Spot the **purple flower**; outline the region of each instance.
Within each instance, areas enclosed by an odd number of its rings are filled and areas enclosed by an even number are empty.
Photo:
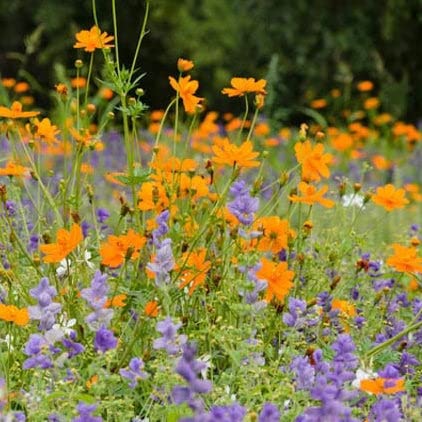
[[[107,301],[107,295],[109,288],[107,281],[107,275],[103,275],[100,271],[96,271],[91,282],[91,286],[82,290],[81,295],[89,304],[94,310],[94,311],[85,318],[85,320],[92,331],[98,330],[101,326],[107,327],[112,319],[114,313],[113,309],[104,307]]]
[[[121,376],[130,380],[129,387],[133,389],[137,386],[139,379],[146,379],[148,376],[148,374],[142,370],[144,367],[144,363],[141,358],[134,357],[136,358],[132,358],[129,364],[129,369],[120,369],[119,373]]]
[[[168,354],[171,355],[177,354],[180,351],[181,345],[186,344],[187,338],[185,335],[177,335],[177,331],[183,324],[175,324],[169,316],[166,319],[157,323],[156,328],[157,331],[162,334],[162,337],[154,340],[153,345],[153,349],[165,349]]]
[[[86,238],[88,236],[89,230],[91,226],[87,221],[82,221],[81,226],[83,237]]]
[[[263,407],[260,414],[259,415],[258,422],[280,422],[281,415],[278,409],[274,404],[270,403],[266,403]]]
[[[101,422],[104,420],[100,417],[94,416],[92,414],[97,408],[97,404],[91,405],[81,402],[77,405],[77,406],[77,410],[79,414],[79,416],[73,419],[72,422]]]
[[[372,406],[371,413],[373,417],[373,422],[397,422],[402,420],[402,414],[399,407],[397,401],[385,399],[381,399]]]
[[[158,226],[155,230],[152,231],[152,241],[154,245],[154,246],[159,247],[161,246],[161,242],[159,239],[167,234],[169,230],[168,221],[170,214],[169,210],[165,210],[159,214],[156,219],[156,222]]]
[[[290,297],[288,304],[288,308],[289,312],[284,313],[282,317],[283,322],[289,327],[293,327],[302,328],[306,321],[302,316],[303,316],[306,310],[306,301]]]
[[[117,345],[117,339],[114,335],[112,331],[103,326],[95,333],[94,346],[95,350],[104,353],[109,350],[114,349]]]
[[[227,207],[232,214],[238,219],[240,223],[245,225],[249,225],[253,222],[254,218],[254,213],[258,210],[259,206],[259,199],[250,196],[249,190],[246,184],[242,179],[238,181],[234,182],[230,190],[230,192],[234,197],[233,201],[232,201],[227,204]]]
[[[233,404],[225,406],[212,406],[208,415],[208,418],[205,417],[203,420],[207,422],[242,422],[246,414],[246,409],[242,406],[237,403],[233,403]],[[198,418],[198,422],[201,420]]]
[[[76,334],[73,330],[71,334],[70,333],[70,338],[64,338],[62,341],[63,345],[68,349],[68,357],[71,358],[75,356],[84,352],[85,348],[82,344],[74,341],[76,337]]]
[[[211,391],[212,385],[208,380],[202,380],[198,378],[198,374],[204,369],[206,368],[206,364],[195,359],[196,351],[196,347],[193,343],[184,344],[182,357],[180,359],[177,364],[175,371],[180,375],[188,382],[191,389],[193,393],[199,393],[203,394]]]
[[[96,213],[97,221],[102,224],[103,223],[110,217],[110,214],[107,209],[103,208],[98,208],[96,211]]]
[[[107,282],[107,275],[105,274],[103,275],[100,271],[96,271],[92,280],[90,288],[86,288],[81,291],[81,295],[90,305],[94,310],[102,309],[106,303],[107,299],[107,295],[109,288]]]
[[[296,356],[293,360],[290,367],[294,374],[295,383],[297,390],[309,390],[313,386],[315,379],[315,370],[313,366],[309,362],[308,358],[300,356]]]
[[[169,272],[174,268],[175,262],[172,251],[171,244],[171,239],[164,239],[161,244],[157,251],[154,262],[147,263],[147,268],[155,274],[155,282],[158,287],[164,284],[169,284],[170,278]]]

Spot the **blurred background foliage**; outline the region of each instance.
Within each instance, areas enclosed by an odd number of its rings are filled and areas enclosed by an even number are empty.
[[[301,108],[313,99],[327,96],[331,89],[340,88],[346,105],[357,81],[367,79],[374,81],[385,111],[415,122],[422,117],[422,56],[419,51],[422,38],[422,0],[390,0],[378,1],[356,0],[264,0],[151,0],[150,32],[144,42],[139,63],[140,70],[147,73],[141,84],[146,92],[145,102],[153,108],[163,108],[173,93],[168,84],[168,75],[177,74],[175,63],[178,57],[193,59],[196,65],[192,75],[200,81],[200,95],[206,97],[209,108],[223,110],[233,109],[233,100],[229,102],[219,91],[228,84],[232,76],[267,78],[269,84],[266,111],[271,117],[284,122],[294,122]],[[72,70],[75,58],[89,59],[84,53],[72,49],[75,33],[82,29],[89,29],[93,24],[91,0],[0,0],[0,72],[3,77],[18,75],[31,83],[34,90],[38,90],[39,101],[48,101],[40,87],[53,87],[58,81],[58,63]],[[121,60],[130,65],[145,7],[144,0],[117,0]],[[110,0],[96,0],[101,29],[113,34]]]

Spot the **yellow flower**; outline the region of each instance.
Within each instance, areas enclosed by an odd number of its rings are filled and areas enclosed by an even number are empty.
[[[108,32],[101,33],[100,29],[96,26],[94,26],[89,30],[83,30],[77,33],[75,37],[77,41],[74,45],[74,48],[83,48],[87,52],[93,52],[97,49],[100,49],[114,47],[114,45],[108,43],[114,39],[114,36],[106,34]]]

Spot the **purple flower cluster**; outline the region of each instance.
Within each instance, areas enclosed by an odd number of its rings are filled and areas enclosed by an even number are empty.
[[[244,298],[246,303],[253,306],[254,310],[258,311],[262,309],[266,306],[266,302],[262,300],[259,300],[259,293],[266,289],[267,285],[268,284],[266,280],[260,279],[256,276],[257,271],[261,268],[262,264],[260,262],[255,265],[251,266],[239,266],[238,268],[241,273],[246,274],[247,278],[250,282],[250,288],[244,288],[239,291],[239,294]]]
[[[31,320],[39,320],[40,322],[38,327],[40,331],[45,331],[51,329],[55,322],[56,316],[61,310],[62,306],[58,302],[53,302],[53,298],[58,294],[56,288],[50,285],[48,278],[42,278],[38,286],[30,290],[30,295],[38,301],[37,305],[28,307],[28,309]]]
[[[72,419],[72,422],[101,422],[104,420],[99,416],[93,416],[92,413],[97,409],[97,405],[96,404],[92,404],[92,405],[81,402],[77,405],[77,410],[79,414],[79,416],[75,418]]]
[[[157,227],[156,229],[152,231],[151,236],[152,234],[152,242],[155,247],[159,247],[161,246],[161,242],[160,238],[161,238],[167,234],[169,230],[168,222],[170,214],[169,210],[165,210],[159,214],[156,219]]]
[[[156,330],[163,336],[154,340],[153,345],[153,349],[164,349],[170,355],[174,355],[180,352],[182,346],[186,343],[187,339],[187,335],[178,335],[177,332],[182,325],[181,323],[175,324],[169,316],[165,320],[158,322],[156,326]]]
[[[308,390],[312,398],[321,402],[321,406],[313,406],[306,409],[305,412],[296,419],[297,422],[315,422],[324,420],[335,422],[351,422],[357,420],[351,416],[351,409],[346,403],[357,396],[357,392],[349,391],[345,388],[347,383],[351,381],[355,378],[355,369],[357,366],[357,357],[354,355],[355,347],[351,337],[347,334],[341,334],[333,344],[332,349],[335,353],[332,362],[325,362],[322,358],[322,352],[318,350],[314,352],[313,357],[315,363],[314,367],[303,358],[295,358],[291,366],[293,372],[295,377],[297,388]]]
[[[62,350],[54,345],[64,338],[65,334],[62,329],[53,327],[56,320],[56,315],[61,311],[61,305],[52,300],[57,294],[56,289],[50,285],[47,278],[42,278],[38,286],[30,290],[30,295],[38,300],[37,305],[29,307],[29,314],[31,319],[40,321],[39,329],[43,334],[31,334],[24,348],[24,352],[28,357],[23,364],[23,369],[29,369],[38,367],[42,369],[47,369],[53,367],[53,361],[52,356],[60,352]]]
[[[184,378],[188,385],[186,386],[175,386],[172,391],[172,399],[175,404],[187,403],[197,414],[204,413],[204,405],[202,400],[196,396],[199,394],[205,394],[212,390],[212,385],[210,381],[200,379],[198,376],[202,370],[206,368],[206,364],[195,359],[196,351],[196,346],[191,343],[186,343],[183,348],[183,354],[176,366],[175,371]]]
[[[89,304],[94,311],[87,316],[85,320],[92,331],[96,331],[94,341],[94,346],[95,350],[105,353],[107,351],[113,349],[117,346],[117,340],[112,331],[107,328],[108,327],[113,316],[114,310],[105,307],[107,300],[107,295],[109,288],[107,281],[107,276],[102,274],[97,270],[91,282],[91,286],[82,290],[81,295]]]
[[[236,217],[241,224],[248,226],[253,223],[254,217],[254,213],[258,210],[259,206],[259,198],[251,197],[248,186],[244,180],[239,180],[234,182],[230,189],[230,192],[234,197],[232,201],[227,203],[227,207],[230,212]]]
[[[165,238],[161,243],[157,250],[157,252],[154,261],[147,264],[147,268],[155,274],[155,284],[159,287],[170,282],[170,271],[174,268],[175,262],[171,246],[171,239]]]
[[[137,386],[139,379],[146,379],[149,375],[143,371],[144,363],[142,359],[136,357],[131,359],[128,369],[120,369],[119,373],[123,377],[130,380],[129,387],[133,389]]]

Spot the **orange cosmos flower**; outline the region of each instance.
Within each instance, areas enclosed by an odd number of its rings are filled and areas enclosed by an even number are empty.
[[[73,47],[76,48],[83,48],[87,52],[93,52],[97,49],[100,49],[114,47],[114,45],[110,44],[106,44],[113,40],[114,36],[106,34],[107,32],[102,33],[98,27],[94,25],[90,30],[83,30],[79,32],[75,35],[77,41]]]
[[[83,239],[83,235],[81,227],[77,224],[73,224],[70,231],[63,229],[59,229],[57,233],[57,242],[55,243],[45,244],[40,246],[40,249],[45,255],[43,259],[45,263],[57,263],[61,261],[69,255],[78,245]]]
[[[277,216],[269,216],[258,218],[253,225],[253,230],[262,232],[262,236],[252,241],[250,245],[259,251],[266,252],[270,251],[275,254],[280,252],[283,249],[287,249],[289,240],[295,237],[296,233],[290,227],[288,221]]]
[[[260,165],[259,161],[254,160],[259,154],[258,152],[254,152],[252,143],[249,141],[243,142],[239,148],[235,144],[231,144],[227,138],[224,138],[219,145],[215,145],[211,148],[215,155],[212,159],[216,164],[228,165],[234,167],[235,165],[239,167],[257,167]]]
[[[377,170],[386,170],[392,167],[392,162],[383,156],[376,154],[378,155],[374,155],[371,160],[373,162],[372,163]]]
[[[16,84],[16,80],[13,78],[2,78],[1,81],[2,85],[6,88],[11,88]]]
[[[14,91],[17,93],[22,93],[26,92],[30,89],[30,85],[26,82],[18,82],[14,87]]]
[[[116,307],[125,307],[126,305],[125,300],[127,299],[127,295],[125,294],[119,294],[110,299],[107,300],[104,306],[105,308]]]
[[[19,326],[25,326],[29,321],[29,314],[27,308],[20,309],[13,305],[7,305],[0,303],[0,319],[8,322],[12,322]]]
[[[326,100],[321,98],[322,99],[316,99],[312,101],[311,100],[310,107],[316,109],[321,109],[326,107],[327,106],[327,102]]]
[[[351,317],[357,316],[356,315],[356,311],[355,306],[351,303],[345,300],[335,299],[332,300],[331,308],[334,310],[339,310],[342,316]]]
[[[123,264],[126,259],[136,260],[139,256],[139,252],[146,242],[146,238],[134,232],[131,228],[127,234],[118,236],[112,235],[108,236],[107,242],[103,243],[100,247],[100,254],[102,258],[101,264],[114,268],[118,267]]]
[[[12,161],[8,161],[5,168],[0,168],[0,176],[23,176],[27,173],[29,169],[18,164]]]
[[[45,118],[40,121],[36,118],[34,123],[36,130],[35,136],[36,136],[41,140],[47,143],[47,144],[58,143],[56,136],[60,132],[55,125],[52,125],[50,119]]]
[[[23,112],[22,109],[22,105],[19,101],[14,101],[10,109],[4,106],[0,106],[0,117],[15,119],[22,118],[27,118],[34,117],[41,113],[37,112]]]
[[[331,175],[328,166],[332,162],[333,158],[331,154],[327,153],[324,154],[324,145],[318,142],[314,147],[308,139],[304,142],[295,143],[295,153],[297,161],[302,165],[302,179],[306,181],[318,181],[322,178],[327,178]]]
[[[170,84],[175,91],[179,93],[180,98],[183,100],[184,108],[187,113],[196,113],[199,104],[203,99],[194,95],[198,88],[200,84],[195,80],[191,80],[191,76],[189,75],[185,77],[180,77],[177,82],[173,77],[169,77]]]
[[[189,295],[191,295],[197,287],[205,282],[206,276],[211,267],[211,261],[205,261],[205,258],[207,251],[204,247],[196,251],[189,253],[184,253],[182,256],[182,262],[185,262],[186,269],[184,269],[180,277],[182,281],[179,285],[181,289],[188,285],[189,285]]]
[[[404,379],[400,378],[401,379],[388,379],[379,377],[374,379],[362,379],[360,382],[360,390],[376,395],[381,394],[393,394],[404,391]]]
[[[316,187],[305,182],[300,182],[298,186],[299,191],[302,193],[302,196],[292,195],[288,198],[293,202],[300,202],[309,205],[319,204],[325,207],[330,208],[334,206],[335,202],[322,196],[328,191],[328,186],[324,185],[319,191]]]
[[[364,92],[371,91],[373,88],[373,83],[370,81],[362,81],[357,84],[357,89],[362,92]]]
[[[230,97],[243,96],[247,93],[253,92],[253,93],[265,95],[267,93],[264,89],[267,83],[267,81],[263,79],[257,81],[253,78],[245,78],[235,77],[231,79],[231,88],[223,88],[222,93],[227,95]]]
[[[142,185],[138,193],[138,208],[143,211],[156,210],[158,213],[169,207],[170,202],[166,192],[165,187],[161,183],[157,182],[146,182],[142,184]]]
[[[77,77],[72,79],[71,80],[71,86],[76,89],[77,88],[84,88],[86,85],[87,81],[85,77]]]
[[[288,269],[286,262],[282,262],[276,263],[265,258],[262,258],[261,263],[262,265],[256,274],[258,278],[266,280],[268,284],[265,297],[266,302],[270,302],[274,297],[278,300],[282,302],[293,286],[292,280],[294,276],[294,272]]]
[[[382,206],[385,210],[390,211],[398,208],[402,208],[410,202],[405,198],[405,190],[401,188],[397,189],[391,184],[384,185],[386,186],[376,188],[376,193],[372,197],[372,201],[378,205]]]
[[[144,314],[150,317],[157,317],[159,313],[160,307],[159,309],[158,302],[156,301],[151,301],[147,302],[144,308]]]
[[[177,62],[177,67],[180,73],[181,72],[186,72],[190,70],[194,67],[194,63],[192,61],[181,58],[179,58]]]
[[[380,102],[378,98],[374,97],[373,97],[366,99],[364,103],[364,108],[367,110],[378,108],[380,106]]]
[[[417,249],[414,247],[406,247],[399,244],[393,244],[394,254],[387,259],[387,264],[394,268],[396,271],[410,273],[422,272],[422,257],[417,256]]]

